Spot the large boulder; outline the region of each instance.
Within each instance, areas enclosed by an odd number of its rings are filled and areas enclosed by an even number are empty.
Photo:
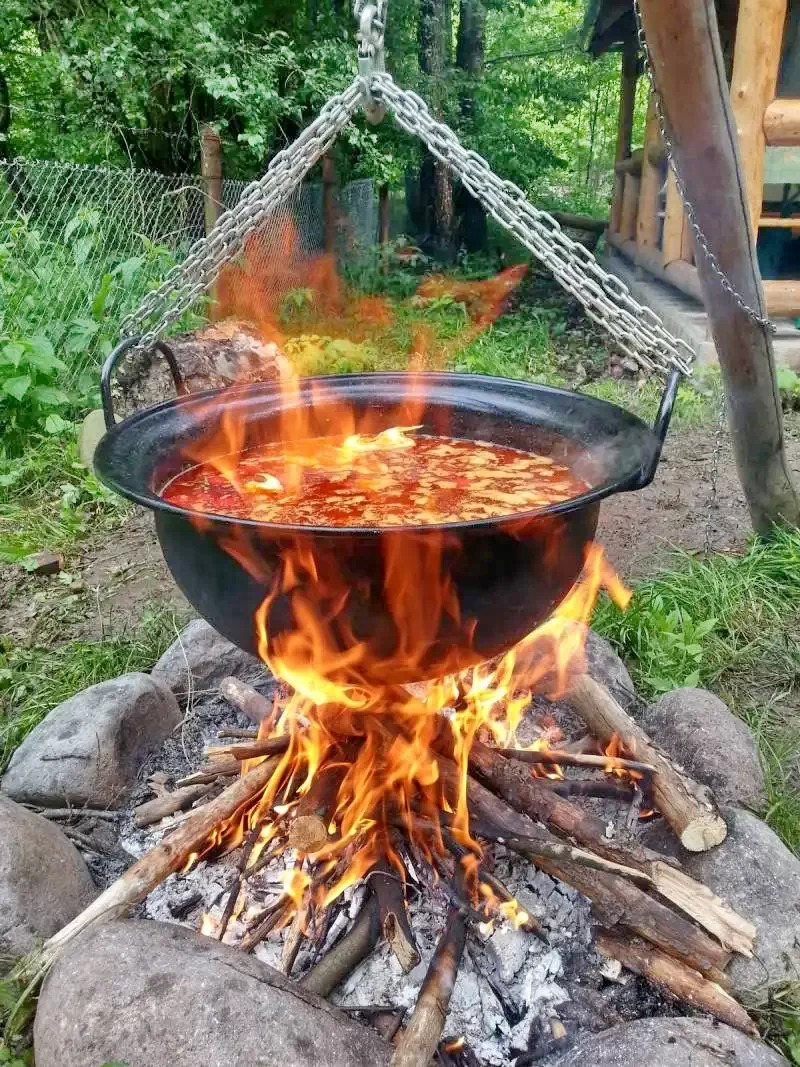
[[[583,1034],[572,1049],[553,1062],[552,1067],[642,1067],[643,1063],[650,1067],[789,1067],[788,1061],[768,1046],[729,1027],[700,1019],[680,1017],[657,1017],[641,1019],[615,1026],[598,1034]]]
[[[652,738],[697,780],[709,786],[720,803],[763,809],[766,802],[765,780],[754,738],[746,725],[728,710],[726,705],[713,693],[697,688],[681,688],[669,692],[644,712],[643,725]]]
[[[97,893],[83,858],[56,825],[0,795],[0,957],[19,958],[33,948],[37,940],[50,937],[70,921],[91,902]]]
[[[2,782],[2,790],[16,801],[44,806],[69,806],[105,809],[117,806],[132,790],[144,758],[165,739],[182,719],[177,702],[168,686],[144,673],[132,673],[92,686],[59,705],[27,736],[15,753]]]
[[[236,646],[223,637],[204,620],[198,619],[190,623],[168,649],[164,652],[151,671],[151,675],[164,683],[178,696],[214,689],[224,677],[252,678],[259,675],[265,676],[265,668],[259,660]]]
[[[64,952],[47,978],[40,994],[34,1032],[36,1067],[92,1067],[109,1062],[123,1062],[135,1067],[218,1067],[380,1067],[389,1063],[390,1049],[376,1033],[351,1020],[321,998],[306,993],[279,972],[236,949],[175,925],[139,920],[111,923],[87,932]]]

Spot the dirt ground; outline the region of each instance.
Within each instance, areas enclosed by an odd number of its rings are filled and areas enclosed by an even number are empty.
[[[188,605],[172,581],[160,554],[150,514],[138,509],[120,529],[84,544],[68,564],[72,582],[68,585],[55,578],[34,578],[17,567],[0,567],[0,632],[13,642],[37,645],[74,638],[93,640],[131,628],[149,608],[174,608],[179,615],[190,612]],[[653,484],[643,491],[617,495],[603,503],[598,535],[620,575],[629,580],[644,578],[666,564],[673,549],[702,552],[709,513],[711,517],[711,548],[722,553],[742,550],[750,530],[747,510],[736,474],[730,443],[726,435],[720,457],[716,507],[708,511],[714,428],[688,430],[673,430],[668,437],[662,460]],[[800,483],[800,417],[795,413],[787,421],[787,450],[790,467]]]

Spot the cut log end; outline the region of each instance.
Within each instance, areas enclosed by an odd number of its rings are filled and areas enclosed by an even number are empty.
[[[726,839],[728,830],[727,825],[721,815],[715,811],[696,817],[684,827],[680,835],[680,841],[683,847],[688,851],[697,853],[711,850],[720,844]]]
[[[294,818],[291,824],[288,841],[289,846],[302,852],[312,854],[318,852],[328,842],[328,832],[324,821],[319,815],[300,815]]]

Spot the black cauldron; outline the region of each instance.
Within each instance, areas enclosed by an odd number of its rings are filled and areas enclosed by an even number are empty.
[[[367,373],[304,380],[296,397],[287,400],[271,382],[182,397],[139,412],[115,425],[110,386],[114,365],[133,342],[127,341],[111,354],[103,370],[102,391],[108,431],[96,450],[96,474],[117,493],[153,510],[162,551],[174,578],[190,602],[213,627],[244,650],[258,651],[254,614],[271,589],[285,547],[306,544],[320,561],[335,566],[352,593],[330,627],[342,646],[365,640],[382,670],[381,681],[401,682],[435,677],[504,652],[546,619],[578,578],[596,529],[601,501],[610,494],[646,487],[655,473],[679,381],[678,371],[668,381],[654,429],[616,405],[575,393],[521,381],[454,373],[419,374]],[[232,411],[245,427],[245,445],[279,439],[279,416],[287,404],[310,405],[314,389],[313,429],[324,436],[333,404],[345,401],[358,412],[370,408],[378,429],[394,421],[400,399],[422,403],[422,415],[413,419],[428,431],[546,454],[570,467],[592,487],[576,498],[533,512],[505,517],[432,526],[373,528],[296,527],[199,514],[169,504],[158,495],[165,482],[187,466],[185,444],[210,434],[224,409]],[[396,662],[399,637],[384,595],[385,561],[395,539],[404,539],[413,550],[424,554],[436,540],[441,545],[440,568],[457,592],[460,618],[443,613],[426,653],[414,664]],[[281,595],[271,602],[266,623],[270,641],[293,625],[291,605]],[[166,344],[157,346],[168,359],[180,394],[182,390],[176,363]],[[245,549],[246,565],[222,546],[233,539]],[[431,611],[430,590],[418,589],[419,612]]]

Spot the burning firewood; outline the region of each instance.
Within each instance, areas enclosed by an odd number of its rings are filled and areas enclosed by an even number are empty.
[[[566,698],[596,737],[604,743],[616,736],[620,738],[626,749],[655,767],[652,784],[655,802],[685,848],[693,852],[707,851],[725,840],[727,827],[709,790],[695,782],[662,754],[645,733],[627,714],[606,689],[586,674],[573,680]]]
[[[304,990],[326,997],[369,955],[377,944],[381,934],[381,929],[377,897],[372,892],[368,894],[358,918],[348,932],[306,974],[299,983]]]
[[[553,749],[532,750],[528,749],[510,749],[504,748],[499,750],[502,755],[527,763],[554,766],[571,766],[607,770],[623,770],[639,772],[641,774],[652,774],[656,768],[648,763],[611,756],[579,753]]]

